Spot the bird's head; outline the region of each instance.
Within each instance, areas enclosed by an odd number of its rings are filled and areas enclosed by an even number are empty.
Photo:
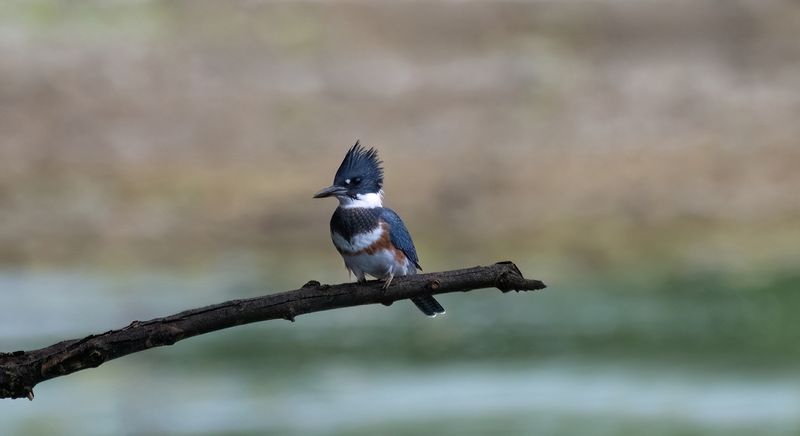
[[[335,175],[333,185],[322,190],[315,194],[313,198],[321,198],[333,196],[337,197],[342,207],[379,207],[382,203],[383,169],[376,148],[364,149],[358,140],[348,151]]]

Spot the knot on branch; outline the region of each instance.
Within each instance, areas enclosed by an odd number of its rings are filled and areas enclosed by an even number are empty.
[[[103,363],[106,359],[105,353],[96,348],[91,350],[87,356],[87,366],[92,367],[97,367]]]
[[[283,316],[283,320],[284,319],[293,323],[295,322],[295,312],[290,307]]]
[[[165,324],[151,334],[147,339],[145,343],[150,347],[166,346],[171,345],[184,338],[184,331],[173,325]]]
[[[323,291],[328,289],[332,286],[331,285],[325,284],[321,284],[319,281],[315,280],[311,280],[307,282],[300,288],[303,289],[308,289],[323,290]]]

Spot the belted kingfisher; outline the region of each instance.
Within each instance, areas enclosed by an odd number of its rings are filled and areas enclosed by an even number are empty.
[[[420,270],[419,261],[412,239],[405,225],[396,212],[382,206],[383,169],[376,150],[363,148],[358,140],[348,151],[335,175],[333,185],[315,194],[314,199],[335,196],[340,202],[330,221],[331,237],[336,248],[343,258],[346,268],[355,275],[359,283],[366,283],[366,275],[385,280],[384,289],[388,288],[395,276],[411,275]],[[411,298],[412,302],[426,315],[432,317],[446,312],[432,295]]]

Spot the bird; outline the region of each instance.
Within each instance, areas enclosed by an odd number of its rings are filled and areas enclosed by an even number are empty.
[[[383,281],[383,290],[387,289],[395,276],[413,275],[422,270],[411,235],[399,215],[393,210],[383,206],[383,193],[384,171],[376,149],[363,147],[358,140],[347,152],[335,175],[332,185],[317,192],[313,198],[337,197],[339,204],[330,220],[330,231],[333,244],[342,257],[348,271],[354,274],[359,283],[366,283],[366,274]],[[446,313],[444,309],[432,295],[423,295],[410,298],[416,307],[426,315],[432,317]]]

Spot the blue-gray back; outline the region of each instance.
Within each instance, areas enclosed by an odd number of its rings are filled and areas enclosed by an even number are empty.
[[[418,269],[423,270],[419,265],[419,260],[410,234],[399,215],[391,209],[382,207],[380,213],[380,218],[388,224],[390,229],[390,239],[393,245],[402,251],[414,264]]]

